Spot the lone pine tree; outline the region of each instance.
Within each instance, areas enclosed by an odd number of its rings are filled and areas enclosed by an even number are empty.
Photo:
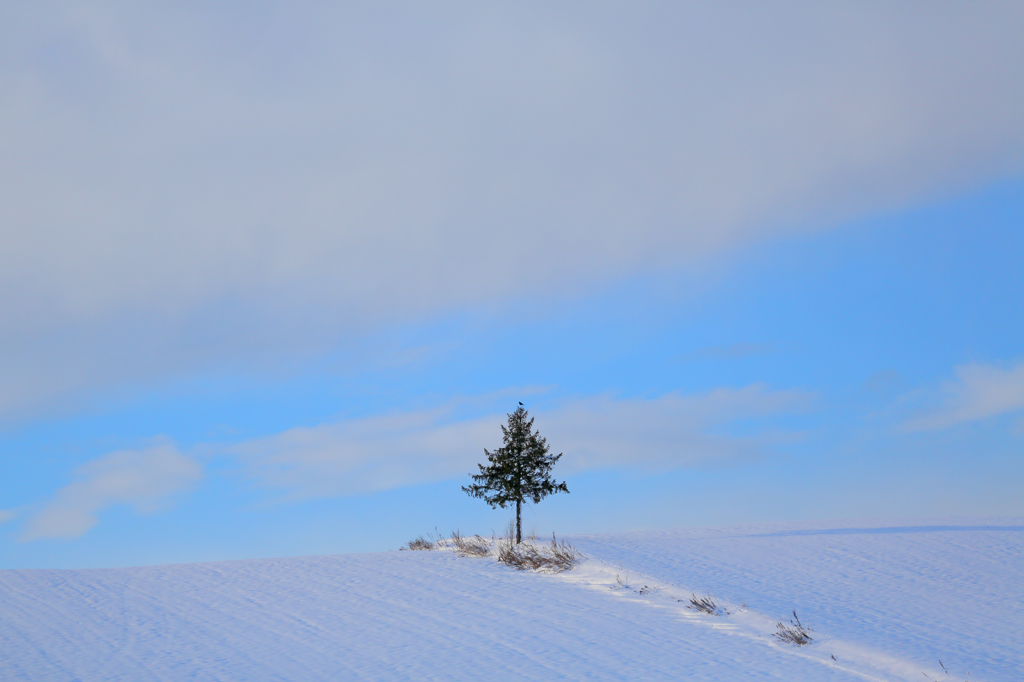
[[[516,543],[521,543],[521,504],[529,498],[536,504],[549,494],[560,492],[569,493],[565,482],[557,483],[550,476],[551,469],[563,454],[551,455],[545,438],[533,429],[533,421],[521,404],[516,411],[508,416],[508,426],[501,425],[504,445],[493,451],[483,450],[490,465],[479,464],[480,474],[469,474],[475,482],[468,486],[462,486],[462,490],[473,497],[482,498],[492,507],[505,507],[513,502],[516,506]]]

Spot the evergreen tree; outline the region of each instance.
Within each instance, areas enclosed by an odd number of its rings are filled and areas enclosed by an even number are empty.
[[[479,464],[480,474],[469,474],[474,481],[472,485],[462,487],[463,491],[473,497],[482,498],[493,508],[516,502],[516,543],[521,543],[521,504],[529,498],[536,504],[549,494],[560,492],[569,493],[565,482],[557,483],[550,476],[551,469],[563,454],[551,455],[545,438],[533,430],[533,421],[521,404],[514,413],[508,415],[508,426],[501,425],[504,445],[493,451],[483,450],[490,465]]]

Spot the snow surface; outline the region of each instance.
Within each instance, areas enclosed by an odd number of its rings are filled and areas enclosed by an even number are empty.
[[[0,680],[231,680],[563,679],[823,680],[966,680],[986,682],[1024,681],[1024,518],[893,524],[771,525],[578,537],[572,541],[590,557],[574,570],[561,574],[517,572],[486,558],[459,557],[450,552],[395,552],[116,569],[0,571]],[[794,608],[815,639],[808,647],[781,644],[772,634]],[[707,616],[686,608],[691,593],[713,594],[724,613]]]

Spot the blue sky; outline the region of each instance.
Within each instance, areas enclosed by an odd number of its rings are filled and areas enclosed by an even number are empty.
[[[572,492],[527,508],[524,527],[564,534],[792,519],[1024,515],[1024,305],[1024,63],[1019,6],[937,6],[925,17],[900,9],[816,3],[793,15],[740,4],[728,10],[676,7],[475,5],[439,10],[405,6],[317,15],[271,4],[213,12],[199,6],[6,8],[2,31],[3,120],[0,373],[0,567],[84,567],[391,549],[425,530],[491,533],[508,518],[458,490],[486,449],[500,445],[499,424],[521,399],[562,459],[558,470]]]

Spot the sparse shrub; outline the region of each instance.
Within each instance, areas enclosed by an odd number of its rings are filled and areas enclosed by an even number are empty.
[[[803,626],[794,610],[790,625],[788,626],[780,621],[777,625],[778,631],[773,635],[783,642],[793,644],[797,646],[802,646],[810,643],[813,639],[808,632]]]
[[[504,537],[487,539],[478,535],[471,537],[462,536],[459,530],[454,530],[449,538],[430,534],[422,535],[410,541],[400,550],[438,550],[447,549],[461,556],[480,557],[490,556],[497,548],[497,560],[518,570],[545,570],[555,572],[570,570],[584,558],[582,554],[566,541],[559,542],[553,532],[550,546],[539,546],[533,543],[516,544],[517,528],[515,521],[511,521]]]
[[[701,597],[697,597],[693,593],[686,608],[693,609],[701,613],[709,615],[721,615],[723,611],[714,601],[710,595],[705,595]]]
[[[543,558],[537,550],[535,546],[531,544],[524,544],[520,546],[513,544],[510,546],[506,543],[502,543],[497,556],[499,562],[520,570],[537,569],[543,565]]]
[[[615,579],[615,583],[610,586],[610,589],[615,590],[632,590],[635,592],[638,590],[633,590],[633,587],[629,583],[629,574],[626,575],[624,580],[620,575],[616,574]]]
[[[430,533],[422,534],[410,541],[404,546],[399,550],[418,550],[422,551],[437,550],[442,548],[445,542],[443,537],[437,531],[435,526],[435,533]]]
[[[489,542],[484,538],[477,534],[471,538],[467,538],[461,535],[459,531],[456,530],[452,532],[449,543],[453,548],[455,552],[461,556],[468,556],[481,557],[488,556],[491,551]]]
[[[552,534],[552,542],[550,550],[552,558],[560,571],[569,570],[577,564],[584,558],[583,554],[570,544],[564,540],[560,542],[556,539],[554,532]]]
[[[438,543],[421,535],[407,543],[405,547],[399,548],[402,550],[433,550],[437,549],[437,544]]]
[[[548,570],[554,572],[561,572],[572,569],[584,556],[570,544],[563,540],[559,543],[553,532],[551,545],[547,547],[526,543],[515,544],[514,537],[511,533],[508,539],[500,543],[498,558],[499,562],[519,570]]]

